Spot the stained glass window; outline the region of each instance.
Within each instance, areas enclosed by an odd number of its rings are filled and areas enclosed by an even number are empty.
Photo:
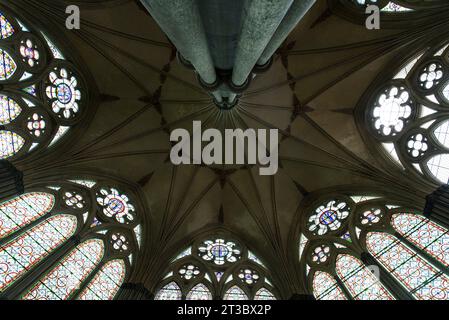
[[[0,125],[6,125],[10,123],[15,119],[18,117],[22,110],[20,106],[18,105],[16,101],[5,95],[0,95]]]
[[[212,294],[211,294],[209,289],[204,285],[203,284],[199,284],[194,287],[191,290],[187,295],[186,299],[189,300],[212,300]]]
[[[48,274],[35,285],[23,298],[27,300],[61,300],[68,299],[100,262],[104,253],[104,244],[102,240],[96,239],[91,239],[84,242],[78,246],[70,253]]]
[[[5,202],[0,205],[0,238],[7,236],[42,216],[51,211],[55,202],[54,196],[46,193],[32,192],[34,193],[28,193]]]
[[[233,286],[227,290],[224,296],[224,300],[248,300],[248,298],[247,296],[242,289],[237,286]]]
[[[30,39],[26,39],[21,42],[20,51],[21,55],[23,58],[24,62],[26,62],[30,67],[34,67],[35,65],[39,64],[40,54],[37,45]]]
[[[331,231],[334,231],[341,227],[343,221],[349,216],[350,212],[349,206],[346,202],[337,200],[333,200],[316,208],[314,213],[309,217],[308,222],[308,229],[315,234],[319,235],[323,235]]]
[[[49,193],[43,192],[30,192],[0,204],[0,240],[4,240],[0,247],[0,292],[9,297],[33,300],[61,300],[77,298],[87,300],[104,300],[113,299],[127,276],[127,268],[132,266],[134,253],[138,249],[133,240],[132,233],[139,221],[132,225],[125,226],[114,220],[105,225],[99,223],[94,225],[95,229],[89,229],[93,221],[101,216],[101,209],[89,200],[95,196],[96,189],[92,189],[95,182],[89,186],[68,181],[61,181],[50,185],[35,185],[40,190],[47,189]],[[24,292],[15,293],[15,289],[11,285],[31,270],[31,278],[26,280],[35,283]],[[57,255],[63,256],[57,260],[48,259],[54,251],[58,251]],[[77,246],[74,241],[80,237],[87,239]],[[76,234],[78,230],[83,230],[83,234]],[[139,219],[136,211],[134,218]],[[64,246],[65,242],[73,246]]]
[[[120,223],[129,223],[134,220],[135,210],[134,206],[130,203],[127,195],[121,193],[116,189],[112,188],[109,190],[102,188],[97,196],[97,202],[103,209],[103,213],[108,217],[114,218]]]
[[[79,102],[81,99],[81,91],[77,88],[78,84],[77,78],[64,68],[59,68],[49,74],[50,85],[46,89],[47,96],[52,102],[52,109],[54,113],[60,115],[66,119],[72,118],[79,110]]]
[[[25,140],[19,135],[14,132],[10,131],[2,130],[0,132],[0,159],[6,159],[16,154],[23,146],[25,142]]]
[[[405,213],[393,215],[391,222],[392,225],[401,235],[421,249],[424,250],[439,261],[449,267],[449,239],[448,230],[432,222],[428,219],[420,215]]]
[[[201,273],[200,269],[196,265],[190,264],[186,265],[184,265],[180,268],[178,272],[181,277],[182,278],[188,280],[194,279],[194,278],[198,277]]]
[[[156,294],[155,299],[156,300],[180,300],[182,299],[182,295],[181,291],[179,287],[175,282],[171,282],[165,286]]]
[[[367,235],[367,245],[368,249],[386,268],[392,274],[418,299],[429,300],[436,300],[449,299],[449,278],[423,259],[416,253],[406,246],[393,236],[385,233],[374,232]]]
[[[199,251],[203,259],[208,261],[212,261],[218,265],[222,265],[228,262],[232,263],[236,262],[239,258],[241,251],[237,248],[236,244],[230,241],[227,242],[223,239],[217,239],[214,241],[208,240],[204,242],[204,245],[199,247]]]
[[[407,121],[412,115],[412,110],[414,102],[411,97],[410,94],[406,88],[401,86],[389,86],[380,94],[376,103],[373,108],[374,125],[379,135],[386,136],[395,136],[403,130]]]
[[[313,282],[313,293],[317,300],[347,300],[346,297],[335,279],[329,274],[321,271],[317,271],[314,275]]]
[[[238,275],[239,279],[249,285],[252,285],[258,282],[260,278],[260,277],[256,271],[248,268],[244,268],[246,269],[241,269]]]
[[[368,124],[362,130],[368,129],[368,133],[385,149],[394,161],[407,171],[413,171],[426,177],[434,182],[447,183],[449,179],[449,156],[448,151],[449,123],[447,115],[444,110],[449,107],[448,91],[449,85],[449,74],[445,66],[449,63],[449,48],[447,42],[438,44],[432,48],[416,52],[413,57],[395,70],[388,68],[382,76],[382,82],[373,84],[379,89],[368,93],[370,97],[368,102],[362,104],[356,108],[363,111]]]
[[[328,299],[335,300],[349,298],[360,300],[387,300],[402,296],[402,290],[396,291],[395,286],[389,287],[391,292],[384,287],[384,283],[391,283],[389,277],[394,278],[402,285],[404,290],[408,292],[417,299],[432,300],[449,299],[449,278],[443,270],[449,264],[449,241],[448,230],[433,222],[421,215],[413,213],[408,209],[395,205],[391,205],[389,201],[382,197],[377,197],[376,200],[359,197],[355,206],[348,217],[350,223],[339,229],[339,233],[327,237],[311,236],[310,241],[319,240],[320,244],[308,245],[302,255],[307,261],[304,272],[313,276],[312,282],[313,292],[317,299]],[[352,249],[341,242],[342,234],[353,234],[352,242],[367,250],[363,255],[370,253],[387,272],[381,279],[376,268],[377,262],[372,266],[367,266],[350,253]],[[356,242],[365,239],[366,243]],[[346,195],[337,196],[343,199]],[[337,278],[332,277],[335,271]],[[397,238],[394,234],[401,234]]]
[[[38,263],[57,247],[74,234],[77,226],[77,218],[71,215],[58,215],[49,218],[43,222],[29,230],[19,237],[0,247],[0,291],[9,285]]]
[[[264,288],[262,288],[258,290],[255,296],[254,300],[276,300],[276,299],[272,293],[268,290]]]
[[[336,271],[338,275],[351,294],[354,299],[361,300],[390,300],[394,298],[384,287],[371,271],[366,268],[357,258],[347,254],[340,254],[336,260]]]
[[[159,297],[163,298],[169,296],[169,291],[163,289],[179,290],[179,296],[189,299],[208,299],[214,297],[223,298],[226,291],[230,288],[236,287],[228,294],[238,294],[238,290],[250,292],[250,296],[244,295],[245,299],[275,299],[275,289],[268,275],[268,270],[257,256],[242,244],[234,239],[222,235],[218,237],[209,237],[198,239],[191,244],[171,261],[173,265],[166,272],[163,281],[165,286],[161,289]],[[264,288],[256,298],[257,289]]]
[[[16,71],[17,67],[16,63],[12,58],[5,50],[1,49],[0,50],[0,80],[6,80],[12,77]]]
[[[405,7],[392,1],[391,1],[387,3],[382,7],[381,11],[389,13],[405,12],[414,11],[413,9]],[[374,4],[374,5],[378,5],[380,1],[376,0],[352,0],[355,4],[361,6],[361,7]]]
[[[4,39],[9,37],[14,34],[14,29],[11,24],[3,14],[3,13],[0,12],[0,39]]]
[[[80,295],[78,299],[83,300],[109,300],[113,299],[123,282],[125,277],[126,269],[125,265],[123,260],[112,260],[105,264],[86,288]]]
[[[29,153],[47,147],[51,147],[63,137],[69,130],[83,119],[84,103],[87,87],[75,64],[69,64],[55,44],[32,25],[26,25],[16,17],[0,12],[0,41],[6,38],[13,37],[0,48],[0,80],[4,92],[15,92],[14,97],[0,96],[0,126],[8,125],[8,128],[0,128],[0,159],[12,158],[19,159]],[[44,95],[38,94],[42,85],[44,89]],[[23,30],[18,36],[14,37],[13,33]],[[42,34],[46,41],[40,41]],[[14,30],[17,23],[19,30]],[[19,116],[26,113],[24,117]]]

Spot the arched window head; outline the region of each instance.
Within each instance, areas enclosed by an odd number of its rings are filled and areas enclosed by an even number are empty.
[[[354,23],[359,25],[364,28],[368,19],[378,12],[380,13],[380,29],[394,29],[398,28],[405,29],[428,24],[433,22],[440,17],[444,17],[449,9],[445,0],[420,1],[414,0],[328,0],[329,6],[333,12],[335,14]]]
[[[365,13],[365,10],[367,6],[373,5],[378,6],[383,15],[388,15],[397,16],[398,14],[419,13],[425,10],[434,10],[438,9],[445,8],[447,4],[444,0],[421,1],[411,0],[336,0],[343,6],[349,9],[355,10],[361,13]]]
[[[414,11],[414,9],[408,6],[404,6],[403,4],[400,4],[393,0],[392,1],[388,0],[387,1],[377,0],[350,0],[348,1],[358,9],[360,10],[364,10],[368,5],[375,5],[380,7],[382,12],[389,13],[394,13],[407,12]],[[416,3],[416,1],[411,1],[410,4]],[[404,3],[404,1],[400,2]]]
[[[424,51],[418,52],[413,55],[401,66],[392,72],[388,70],[386,76],[389,80],[373,84],[374,89],[367,92],[358,110],[363,113],[369,133],[369,138],[377,141],[379,148],[403,169],[423,176],[430,181],[439,184],[449,182],[449,116],[448,112],[449,104],[449,53],[448,44],[440,42]]]
[[[310,291],[318,300],[344,300],[348,299],[365,300],[419,299],[445,300],[449,298],[449,276],[447,272],[449,261],[447,246],[449,242],[448,230],[426,218],[414,209],[403,207],[380,196],[372,195],[355,195],[348,193],[319,198],[307,209],[302,224],[302,233],[298,239],[300,264]],[[344,208],[349,213],[343,222],[336,227],[320,234],[316,231],[320,228],[310,228],[310,221],[322,221],[325,226],[336,221],[332,219],[316,219],[317,208],[328,208],[330,203],[345,203]],[[324,215],[327,210],[320,210]],[[327,214],[326,217],[335,215]]]
[[[373,254],[387,270],[405,286],[417,299],[430,300],[445,300],[449,298],[449,277],[443,274],[435,267],[429,263],[413,250],[395,237],[395,236],[382,232],[371,232],[367,234],[366,240],[368,251]]]
[[[155,297],[155,300],[181,300],[182,298],[182,294],[181,290],[177,284],[175,283],[177,282],[173,282],[169,283],[159,290]]]
[[[59,214],[49,218],[32,228],[12,241],[2,246],[0,253],[1,268],[0,275],[0,290],[3,290],[50,254],[54,250],[74,235],[77,228],[77,220],[75,216]]]
[[[51,211],[53,209],[55,201],[55,197],[51,194],[40,192],[30,192],[5,202],[0,205],[0,239],[5,237],[32,222]]]
[[[15,14],[6,7],[0,6],[0,25],[1,29],[0,44],[0,159],[17,159],[22,158],[29,153],[37,150],[51,147],[55,144],[74,126],[80,122],[84,115],[88,98],[88,94],[83,76],[77,68],[71,61],[70,55],[56,45],[49,35],[38,27],[31,21]]]
[[[200,283],[194,287],[190,290],[186,297],[187,300],[212,300],[213,298],[211,293],[209,289],[204,285]]]
[[[178,300],[182,299],[193,300],[210,300],[216,298],[223,299],[236,300],[275,300],[275,290],[269,278],[269,272],[259,258],[238,241],[226,236],[212,236],[198,240],[178,254],[171,263],[166,275],[159,285],[159,289],[156,295],[156,300]]]
[[[237,286],[232,286],[234,287],[229,288],[226,292],[223,299],[226,300],[248,300],[248,297],[245,293],[241,288]]]
[[[128,276],[139,252],[141,242],[142,228],[139,211],[130,193],[123,188],[111,185],[103,181],[75,179],[47,184],[34,188],[26,193],[0,204],[0,297],[12,299],[52,300],[69,299],[92,300],[112,300]],[[113,197],[106,201],[99,196],[105,190],[112,190]],[[132,220],[127,216],[132,210]],[[121,208],[120,203],[126,206]]]
[[[77,299],[84,300],[109,300],[113,299],[121,285],[123,284],[125,278],[126,272],[126,266],[123,260],[117,259],[119,260],[112,260],[106,263],[101,269],[95,277],[83,291]]]

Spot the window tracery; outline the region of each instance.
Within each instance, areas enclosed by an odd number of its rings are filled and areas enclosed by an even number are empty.
[[[97,182],[77,180],[59,182],[41,187],[37,187],[32,191],[0,204],[0,295],[15,298],[39,300],[79,299],[84,300],[113,299],[128,275],[134,263],[132,258],[138,251],[141,234],[133,231],[141,229],[141,222],[133,201],[125,191],[101,181]],[[127,198],[126,207],[134,207],[134,220],[127,224],[121,224],[115,217],[105,214],[101,205],[95,201],[95,195],[107,188],[120,191],[121,196]],[[50,256],[61,256],[56,260]],[[43,273],[37,270],[48,270]]]
[[[424,1],[416,0],[342,0],[341,2],[345,5],[354,7],[353,8],[364,12],[365,8],[369,5],[375,5],[379,7],[383,13],[392,14],[400,14],[418,11],[424,9],[430,9],[435,8],[446,5],[447,3],[443,1],[439,0]]]
[[[268,278],[269,273],[258,257],[237,241],[224,237],[210,237],[196,241],[190,246],[179,254],[172,262],[167,274],[158,287],[159,288],[155,297],[156,300],[209,300],[218,298],[226,300],[275,300],[274,289]]]
[[[363,196],[350,196],[340,194],[317,199],[308,210],[309,217],[315,215],[317,207],[324,206],[332,199],[338,198],[346,203],[350,213],[345,223],[331,233],[322,235],[316,234],[307,228],[308,216],[304,217],[304,228],[299,240],[301,265],[309,288],[318,300],[382,300],[401,299],[401,293],[404,289],[412,298],[427,300],[449,300],[449,276],[447,272],[448,261],[447,246],[449,242],[448,230],[428,219],[415,210],[392,203],[381,197]],[[377,263],[373,265],[365,257],[370,254]],[[349,233],[352,241],[343,240],[341,236]],[[397,283],[399,287],[395,287],[392,283]]]
[[[449,97],[447,93],[449,85],[449,49],[447,43],[441,43],[423,52],[416,53],[399,69],[390,74],[390,80],[382,84],[372,93],[366,93],[367,100],[357,109],[364,113],[364,119],[368,127],[369,139],[375,139],[394,162],[406,171],[412,171],[435,183],[447,183],[449,179],[449,145],[448,141],[449,119],[447,109],[449,105]]]
[[[14,14],[0,5],[0,83],[2,87],[0,93],[0,155],[0,159],[18,159],[31,152],[52,146],[58,141],[75,125],[79,123],[83,117],[88,96],[86,86],[81,74],[74,65],[62,55],[61,51],[49,38],[43,31]]]

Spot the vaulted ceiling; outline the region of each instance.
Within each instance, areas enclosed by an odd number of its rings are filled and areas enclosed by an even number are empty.
[[[379,74],[406,51],[412,40],[404,36],[405,28],[420,28],[404,24],[403,28],[370,30],[331,12],[327,1],[319,0],[280,49],[270,70],[257,76],[237,107],[229,111],[217,109],[209,96],[199,85],[193,71],[185,68],[177,61],[175,49],[149,14],[137,1],[69,1],[81,4],[82,28],[72,32],[64,28],[65,15],[63,1],[13,0],[10,5],[41,19],[58,43],[76,54],[91,78],[91,88],[95,103],[89,106],[89,115],[79,130],[75,130],[70,142],[30,162],[20,161],[15,164],[25,171],[25,179],[43,179],[48,175],[65,175],[70,173],[102,175],[130,183],[143,196],[147,223],[145,250],[134,277],[151,286],[155,283],[174,254],[199,232],[209,227],[220,226],[236,234],[258,253],[271,269],[291,291],[301,291],[294,261],[299,225],[307,199],[310,195],[339,190],[362,192],[377,192],[408,200],[417,206],[423,206],[425,196],[435,187],[414,176],[405,176],[400,168],[379,155],[377,149],[363,138],[354,111],[364,93]],[[280,171],[274,176],[259,176],[257,166],[173,166],[169,160],[171,130],[178,128],[191,129],[193,120],[201,120],[204,127],[233,128],[278,128],[280,132]]]

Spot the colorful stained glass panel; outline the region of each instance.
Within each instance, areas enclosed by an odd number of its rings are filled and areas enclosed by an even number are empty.
[[[242,289],[236,286],[234,286],[229,289],[226,292],[224,296],[224,300],[248,300],[248,298],[247,296]]]
[[[276,300],[276,299],[272,293],[268,290],[264,288],[262,288],[258,290],[255,296],[254,300]]]
[[[362,264],[360,260],[348,254],[339,254],[336,260],[336,272],[355,300],[391,300],[395,298],[388,292],[380,282],[370,270]]]
[[[393,215],[391,223],[395,230],[411,242],[421,249],[425,251],[439,261],[449,267],[449,239],[448,230],[432,222],[428,218],[414,214],[402,213]]]
[[[209,289],[204,285],[203,284],[199,284],[194,287],[191,290],[187,295],[186,299],[189,300],[212,300],[212,294],[211,294]]]
[[[416,298],[426,300],[445,299],[449,299],[449,279],[446,275],[442,274],[435,268],[402,243],[395,237],[386,233],[374,232],[367,235],[367,247],[370,253],[379,260],[379,262],[411,292]]]
[[[321,271],[317,271],[314,275],[313,282],[313,293],[317,300],[347,300],[347,299],[337,282],[330,274]]]
[[[0,11],[0,39],[4,39],[9,37],[13,35],[14,33],[14,29],[13,27],[6,17]]]
[[[64,300],[68,299],[87,277],[100,262],[104,254],[104,244],[102,240],[96,239],[90,239],[81,244],[73,250],[48,274],[42,279],[27,293],[22,298],[26,300]]]
[[[0,95],[0,125],[6,125],[12,122],[12,121],[18,117],[22,110],[20,106],[12,99],[7,96],[4,95]]]
[[[175,282],[171,282],[165,286],[156,294],[155,299],[156,300],[180,300],[182,299],[182,295],[181,291],[179,287]]]
[[[12,241],[0,247],[0,291],[7,287],[44,258],[71,236],[74,234],[77,226],[77,218],[71,215],[57,215],[50,218],[39,224]]]
[[[13,76],[17,68],[17,67],[16,63],[8,53],[2,49],[0,49],[0,80],[6,80]]]
[[[17,197],[11,200],[5,202],[0,205],[0,239],[14,232],[42,216],[51,211],[54,205],[55,199],[53,195],[45,193],[34,192],[32,193],[28,193]]]
[[[105,264],[89,284],[83,291],[78,298],[80,300],[112,300],[118,291],[123,282],[125,277],[126,271],[125,263],[121,260],[112,260]]]
[[[2,130],[1,132],[0,130],[0,159],[5,159],[11,157],[21,150],[20,149],[24,146],[25,140],[20,136],[14,132]]]

